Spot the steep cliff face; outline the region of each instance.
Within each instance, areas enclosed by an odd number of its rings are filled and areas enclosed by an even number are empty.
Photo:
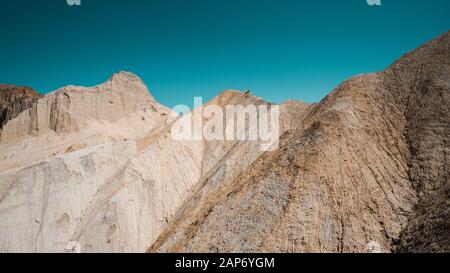
[[[408,224],[398,242],[398,250],[404,252],[450,252],[450,172],[449,168],[450,164],[450,77],[450,33],[446,33],[415,51],[410,53],[390,67],[387,72],[390,76],[390,83],[395,82],[399,93],[408,95],[402,99],[406,108],[405,115],[407,120],[404,132],[410,151],[410,155],[407,161],[409,168],[408,175],[420,199],[413,214],[409,218]]]
[[[143,251],[158,231],[154,229],[165,222],[165,215],[175,208],[183,190],[175,181],[183,175],[187,175],[183,181],[187,188],[196,179],[197,153],[191,152],[192,146],[180,142],[175,145],[161,144],[161,148],[151,147],[145,150],[139,150],[138,141],[160,127],[165,126],[171,111],[156,102],[140,79],[133,74],[122,72],[115,75],[105,83],[91,88],[68,86],[42,97],[29,108],[13,119],[4,127],[0,148],[1,161],[0,166],[0,252],[63,252],[77,246],[84,252],[94,251],[113,252]],[[161,167],[164,156],[169,157],[172,165]],[[173,175],[161,172],[166,169],[174,171]],[[183,160],[187,163],[182,166],[176,162]],[[162,153],[161,157],[157,156],[157,152]],[[149,149],[157,150],[154,154]],[[162,180],[165,174],[168,179]],[[145,157],[147,151],[150,158]]]
[[[0,134],[4,125],[12,119],[16,117],[22,112],[32,107],[33,103],[37,101],[41,96],[41,95],[36,92],[32,89],[28,87],[0,84]]]
[[[95,123],[114,123],[132,114],[141,113],[143,129],[133,134],[140,134],[144,130],[149,130],[165,118],[152,114],[157,112],[168,113],[168,111],[155,102],[153,97],[149,94],[143,82],[137,77],[130,73],[122,72],[116,74],[104,84],[89,88],[73,86],[64,87],[41,98],[29,110],[24,112],[5,126],[2,136],[1,143],[10,143],[19,141],[30,136],[40,136],[52,133],[71,133],[83,130]]]
[[[104,144],[136,139],[147,134],[156,127],[164,124],[171,111],[157,103],[149,93],[144,83],[136,76],[130,73],[122,72],[116,74],[103,84],[90,88],[71,86],[64,87],[41,98],[34,103],[31,108],[22,112],[4,126],[0,142],[0,158],[4,161],[0,165],[0,171],[12,170],[35,164],[48,158],[99,144]]]
[[[398,236],[401,226],[413,209],[415,194],[409,186],[404,155],[407,151],[406,144],[398,145],[394,139],[401,138],[401,133],[394,129],[402,127],[383,117],[395,117],[389,108],[380,113],[365,110],[370,101],[364,99],[361,106],[354,103],[360,96],[355,91],[369,94],[368,83],[378,83],[379,79],[374,74],[368,78],[362,77],[351,80],[343,85],[323,102],[308,112],[297,129],[283,135],[279,151],[262,155],[233,181],[229,181],[208,194],[193,213],[189,211],[187,217],[181,216],[154,247],[151,251],[234,252],[239,251],[314,252],[365,251],[369,241],[377,242],[385,252],[389,249],[390,241],[389,236]],[[378,180],[387,176],[388,172],[393,178],[382,183]],[[386,132],[376,131],[379,127],[392,129]]]
[[[384,72],[354,77],[341,85],[320,103],[313,106],[298,118],[298,124],[283,135],[279,151],[265,153],[235,178],[209,189],[207,182],[183,207],[176,218],[148,251],[156,252],[336,252],[449,251],[449,219],[448,187],[449,183],[448,158],[449,145],[450,33],[446,34],[405,56]]]
[[[47,95],[36,102],[34,106],[21,114],[6,125],[0,148],[1,163],[0,170],[0,252],[53,252],[72,251],[93,252],[143,252],[154,242],[174,216],[182,203],[200,182],[212,175],[218,180],[232,179],[261,154],[260,142],[239,141],[177,140],[171,136],[174,123],[188,119],[189,115],[178,117],[155,101],[139,78],[129,73],[123,72],[115,75],[105,83],[91,88],[68,86]],[[250,94],[237,91],[225,91],[208,104],[224,109],[228,105],[244,105],[265,103],[260,99]],[[306,107],[302,102],[292,102],[288,108],[282,107],[282,122],[283,129],[288,127],[297,107]],[[218,117],[214,116],[203,119],[208,129]],[[225,118],[217,121],[226,125],[231,120]]]

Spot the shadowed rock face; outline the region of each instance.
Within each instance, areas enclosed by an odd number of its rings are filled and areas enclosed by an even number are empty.
[[[35,102],[42,96],[32,89],[28,87],[0,84],[0,132],[3,127],[7,122],[16,117],[22,112],[26,110],[31,108],[34,102]]]
[[[447,33],[409,54],[389,68],[388,73],[391,73],[393,81],[397,81],[400,92],[408,94],[404,99],[406,124],[404,132],[410,152],[407,162],[409,167],[408,174],[410,180],[420,200],[416,205],[414,213],[410,216],[408,222],[397,243],[398,251],[405,252],[450,252],[450,246],[450,148],[450,33]]]
[[[184,204],[177,217],[148,251],[153,252],[367,252],[375,251],[388,252],[450,252],[449,154],[450,130],[450,33],[447,33],[405,56],[383,72],[357,76],[343,83],[321,102],[304,112],[297,125],[282,136],[280,149],[260,156],[236,178],[216,185],[216,178],[207,178],[200,189]]]

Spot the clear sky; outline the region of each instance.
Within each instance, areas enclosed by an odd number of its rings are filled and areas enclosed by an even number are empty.
[[[381,0],[381,6],[369,6],[365,0],[133,0],[81,0],[81,7],[71,7],[63,0],[0,0],[0,83],[27,85],[45,93],[69,84],[89,86],[103,82],[115,72],[122,70],[134,72],[144,80],[157,100],[168,106],[193,103],[193,96],[203,96],[206,101],[224,89],[249,90],[271,102],[279,102],[291,98],[312,102],[320,100],[338,84],[352,75],[382,70],[403,54],[450,29],[450,0]]]

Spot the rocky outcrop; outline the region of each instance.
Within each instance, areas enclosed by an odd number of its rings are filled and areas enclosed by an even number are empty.
[[[28,87],[10,85],[0,84],[0,133],[1,133],[3,126],[12,119],[16,117],[22,112],[31,108],[34,102],[42,96],[32,89]]]
[[[40,136],[52,133],[70,133],[80,131],[96,123],[104,122],[114,123],[131,114],[141,113],[141,123],[147,126],[142,129],[147,130],[153,127],[164,119],[154,114],[163,108],[155,102],[153,97],[149,94],[143,82],[133,74],[122,72],[116,74],[104,84],[89,88],[70,86],[64,87],[41,98],[29,109],[21,114],[5,126],[2,136],[1,143],[17,142],[30,136]],[[168,113],[167,108],[164,113]]]
[[[0,145],[0,154],[4,160],[0,165],[0,252],[54,252],[71,251],[94,252],[144,252],[157,238],[172,219],[182,203],[201,182],[212,176],[218,181],[233,179],[261,154],[260,142],[239,141],[175,140],[171,133],[174,123],[188,118],[189,114],[181,118],[174,116],[172,112],[158,104],[148,92],[141,80],[134,75],[123,72],[115,75],[106,83],[90,88],[68,86],[47,95],[39,100],[35,106],[12,120],[5,128],[5,134]],[[224,108],[228,105],[244,105],[265,103],[260,99],[250,94],[237,91],[225,91],[207,104]],[[287,107],[282,107],[282,127],[288,128],[296,108],[307,107],[303,103],[293,102]],[[208,117],[203,122],[212,121],[218,117]],[[229,119],[219,121],[227,124]]]
[[[105,83],[92,87],[67,86],[41,97],[32,93],[11,93],[2,97],[2,103],[11,109],[2,131],[0,142],[0,252],[182,252],[448,252],[450,223],[448,154],[449,146],[450,32],[405,56],[383,72],[356,76],[343,83],[318,104],[308,104],[292,100],[279,105],[281,141],[268,143],[277,149],[264,152],[261,147],[266,144],[263,139],[245,140],[178,139],[173,136],[178,124],[191,124],[190,118],[202,111],[202,106],[181,117],[157,102],[137,75],[125,72],[117,73]],[[224,110],[230,105],[241,105],[236,111],[248,121],[246,106],[268,105],[270,110],[277,106],[246,92],[227,90],[205,104]],[[203,132],[236,125],[235,116],[200,115]],[[260,126],[248,124],[248,130],[254,130]]]
[[[158,233],[157,227],[165,222],[165,215],[175,208],[183,192],[181,185],[176,183],[182,174],[186,188],[196,180],[196,153],[191,151],[192,146],[179,143],[173,145],[160,143],[142,150],[137,149],[139,140],[160,127],[165,126],[171,111],[156,102],[140,79],[133,74],[122,72],[115,75],[105,83],[91,88],[68,86],[42,97],[29,109],[23,112],[5,126],[0,145],[1,164],[0,169],[0,252],[61,252],[79,249],[83,252],[134,252],[143,251]],[[172,165],[164,164],[163,157],[169,157]],[[160,173],[168,168],[175,173]],[[187,162],[182,167],[176,160]]]
[[[218,185],[210,178],[183,206],[178,215],[148,251],[153,252],[389,252],[397,251],[414,252],[448,252],[449,248],[448,153],[449,149],[450,33],[446,34],[405,56],[384,72],[357,76],[342,84],[321,102],[301,114],[297,124],[282,136],[280,149],[262,155],[234,179],[227,180]]]
[[[33,104],[32,108],[23,112],[4,126],[0,142],[0,158],[4,161],[0,165],[0,171],[12,170],[35,164],[54,156],[96,145],[136,139],[149,133],[155,128],[165,123],[171,111],[157,103],[149,93],[144,83],[136,76],[130,73],[122,72],[116,74],[104,84],[89,88],[72,86],[64,87],[41,98]]]
[[[404,132],[410,152],[407,162],[409,167],[408,176],[419,197],[419,201],[416,205],[414,213],[410,216],[406,227],[403,231],[397,246],[399,251],[406,252],[450,252],[450,197],[449,193],[450,181],[450,124],[450,34],[449,32],[412,52],[408,54],[389,68],[387,72],[390,76],[390,83],[396,83],[397,92],[406,95],[402,98],[405,106],[405,116],[407,121]]]

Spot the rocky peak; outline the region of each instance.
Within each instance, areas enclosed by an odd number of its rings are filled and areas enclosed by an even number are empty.
[[[263,100],[260,98],[255,96],[248,91],[244,92],[236,90],[225,90],[219,94],[206,104],[211,105],[217,105],[221,107],[225,107],[227,105],[242,104],[255,103]]]
[[[111,85],[112,90],[126,90],[128,96],[144,96],[148,100],[155,101],[154,97],[150,94],[147,87],[143,81],[140,77],[133,73],[124,71],[121,71],[114,74],[104,85]]]
[[[32,104],[38,100],[42,95],[39,94],[30,87],[1,84],[0,85],[0,131],[4,125],[12,119],[18,116],[22,112],[32,107]]]
[[[27,99],[26,104],[17,111],[17,117],[11,121],[11,125],[4,128],[1,141],[5,143],[17,142],[30,136],[45,135],[49,130],[58,133],[69,133],[83,130],[93,121],[114,123],[131,115],[140,115],[139,120],[145,121],[153,126],[155,122],[165,119],[161,114],[169,111],[157,103],[141,79],[137,76],[128,72],[120,72],[115,74],[104,83],[91,87],[87,87],[68,85],[41,97],[33,108]],[[18,116],[20,112],[28,109],[31,112]]]
[[[40,95],[30,87],[22,86],[9,85],[5,84],[0,84],[0,105],[2,105],[13,102],[23,97],[27,97],[38,98]]]
[[[228,179],[218,187],[213,187],[214,183],[206,183],[186,202],[177,216],[148,251],[154,252],[370,252],[375,250],[382,252],[448,252],[450,248],[449,224],[449,177],[448,166],[450,105],[450,32],[409,53],[383,72],[356,76],[343,83],[321,102],[310,106],[289,102],[282,105],[287,113],[293,113],[296,128],[281,137],[278,151],[262,154],[235,178]],[[299,113],[294,109],[305,109]]]

